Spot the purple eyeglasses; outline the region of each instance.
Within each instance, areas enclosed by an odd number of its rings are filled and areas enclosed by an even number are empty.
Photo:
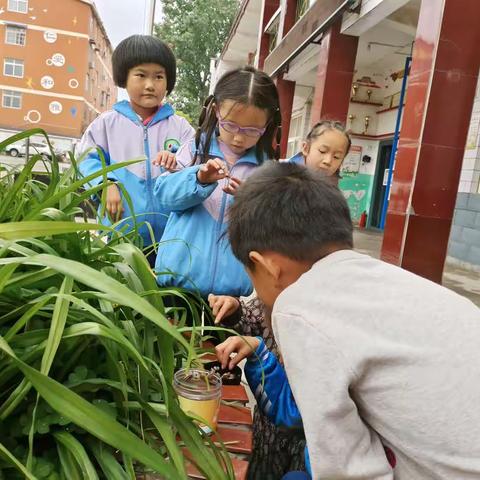
[[[234,134],[239,133],[244,135],[248,137],[255,138],[261,137],[265,132],[267,128],[243,127],[239,126],[237,123],[221,119],[219,115],[217,114],[218,123],[221,128],[223,128],[226,132]]]

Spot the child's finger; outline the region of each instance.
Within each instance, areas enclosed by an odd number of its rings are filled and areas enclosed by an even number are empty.
[[[217,355],[222,365],[222,368],[226,368],[229,362],[230,356],[232,353],[236,352],[239,346],[238,343],[239,337],[230,337],[224,342],[218,346],[216,348]]]
[[[218,312],[222,305],[221,300],[218,298],[216,298],[211,305],[212,311],[213,316],[215,316],[219,313]]]
[[[208,298],[209,306],[212,308],[215,301],[217,297],[217,296],[213,294],[209,294],[207,300]]]
[[[237,187],[241,185],[242,181],[236,177],[230,176],[229,178],[229,182],[234,184],[238,186]]]
[[[163,151],[158,154],[159,165],[162,167],[165,167],[166,154],[167,153]]]
[[[226,341],[221,344],[215,347],[215,352],[218,359],[222,366],[222,368],[225,368],[228,363],[229,356],[225,354],[225,343],[227,343],[227,341]]]
[[[171,170],[175,168],[176,166],[176,158],[174,154],[170,153],[169,152],[166,162],[166,166],[164,167],[168,170]]]
[[[169,164],[170,156],[169,152],[162,152],[162,155],[161,166],[167,169],[168,169]]]
[[[229,185],[228,186],[223,188],[223,191],[228,194],[233,195],[235,194],[235,190]]]
[[[229,313],[230,307],[228,303],[229,302],[225,302],[220,306],[219,310],[217,307],[218,313],[215,314],[215,318],[214,323],[217,324],[221,323],[221,322],[224,318]]]
[[[163,159],[163,155],[162,157],[163,152],[159,152],[156,157],[153,161],[154,165],[158,166],[162,166],[161,165]]]
[[[244,359],[249,357],[256,351],[256,347],[250,343],[252,339],[248,340],[242,337],[242,345],[238,347],[237,353],[234,357],[229,359],[229,370],[231,370],[239,363]]]
[[[216,160],[212,159],[207,162],[207,163],[212,169],[216,170],[218,174],[225,174],[226,168],[223,162]]]

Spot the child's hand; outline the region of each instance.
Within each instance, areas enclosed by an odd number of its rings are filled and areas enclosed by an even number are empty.
[[[235,195],[242,182],[238,178],[229,176],[228,182],[227,186],[223,188],[223,191],[229,194],[234,195]]]
[[[121,218],[124,211],[120,190],[116,184],[112,184],[107,187],[106,202],[106,209],[111,219],[115,222]]]
[[[153,165],[161,167],[168,171],[175,171],[177,166],[176,158],[174,154],[168,151],[159,151],[155,159],[152,161]]]
[[[222,179],[228,176],[227,169],[225,163],[218,159],[210,159],[204,164],[200,168],[197,173],[197,179],[199,183],[206,184],[210,184]]]
[[[209,304],[212,310],[212,312],[215,318],[214,323],[219,324],[226,317],[228,317],[236,312],[240,307],[240,303],[238,299],[234,297],[228,296],[216,295],[210,294],[208,297]]]
[[[225,341],[216,347],[216,354],[218,359],[221,364],[223,369],[227,368],[231,370],[241,361],[254,353],[260,344],[260,339],[256,337],[242,336],[233,336],[235,337],[230,337]],[[236,354],[232,359],[231,354]]]

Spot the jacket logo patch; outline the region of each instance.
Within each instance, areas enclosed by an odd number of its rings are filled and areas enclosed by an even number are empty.
[[[180,145],[180,142],[176,139],[167,139],[164,144],[164,150],[167,150],[173,153],[176,153]]]

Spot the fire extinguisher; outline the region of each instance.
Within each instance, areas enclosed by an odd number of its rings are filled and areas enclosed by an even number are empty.
[[[367,219],[367,212],[365,211],[363,211],[360,217],[359,222],[359,228],[363,229],[366,227]]]

